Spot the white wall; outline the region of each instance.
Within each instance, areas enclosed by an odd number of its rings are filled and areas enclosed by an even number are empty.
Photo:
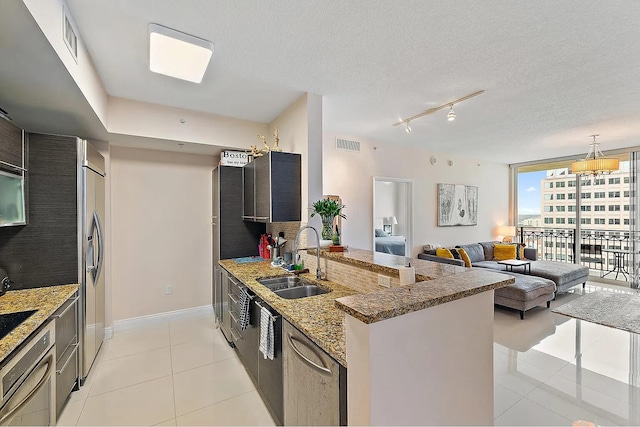
[[[109,97],[108,110],[108,124],[107,129],[111,133],[211,145],[250,150],[250,146],[258,144],[257,134],[264,134],[268,132],[268,124],[177,108],[114,97]],[[181,123],[180,119],[184,119],[185,123]]]
[[[321,97],[311,94],[304,94],[270,123],[267,138],[269,145],[273,145],[275,126],[279,129],[280,146],[284,151],[298,153],[302,155],[302,223],[307,222],[310,213],[309,209],[312,202],[321,198],[323,194],[322,141],[322,131],[321,127],[322,117],[322,102]]]
[[[429,243],[439,243],[443,245],[462,244],[493,239],[496,225],[508,223],[509,205],[508,199],[509,185],[509,165],[475,160],[426,150],[365,140],[352,136],[327,133],[323,137],[324,193],[340,195],[346,207],[347,220],[343,222],[343,242],[349,246],[371,250],[373,221],[372,206],[372,176],[380,176],[413,179],[413,256],[421,251],[422,245]],[[479,187],[478,225],[465,227],[437,227],[437,183],[444,183],[474,185]],[[361,141],[360,153],[336,150],[334,141],[338,137]],[[429,159],[434,154],[439,161],[431,166]],[[454,166],[447,165],[449,160],[454,160]]]
[[[211,173],[214,161],[214,157],[117,147],[112,147],[110,164],[111,180],[111,257],[112,315],[114,321],[210,304],[211,300]],[[165,295],[166,285],[173,285],[173,295]]]

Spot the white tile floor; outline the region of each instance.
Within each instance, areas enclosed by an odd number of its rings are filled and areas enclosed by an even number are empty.
[[[134,330],[119,332],[112,339],[105,342],[86,384],[78,391],[73,393],[58,421],[59,425],[274,425],[274,422],[233,350],[227,345],[219,331],[215,328],[212,316],[189,319]]]
[[[113,339],[106,341],[88,382],[81,390],[73,394],[58,423],[64,425],[273,425],[273,421],[238,359],[214,325],[212,317],[203,317],[117,333]],[[525,320],[521,322],[517,312],[499,308],[495,310],[494,354],[495,402],[495,425],[571,425],[574,420],[584,420],[600,425],[640,425],[640,336],[554,314],[542,306],[528,312]],[[559,296],[551,307],[563,304],[581,295],[579,291]],[[602,285],[590,282],[586,291],[598,290]],[[633,292],[626,288],[609,287],[621,292]]]

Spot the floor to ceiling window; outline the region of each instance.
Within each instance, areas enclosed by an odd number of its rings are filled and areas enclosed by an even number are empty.
[[[530,247],[537,249],[539,259],[580,263],[590,268],[592,275],[625,283],[632,283],[632,268],[635,258],[631,236],[632,200],[632,184],[628,154],[619,156],[621,169],[610,174],[580,177],[571,173],[571,160],[516,166],[517,194],[517,216],[520,240]]]

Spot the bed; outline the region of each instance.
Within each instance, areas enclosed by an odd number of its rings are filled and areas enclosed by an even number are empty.
[[[406,238],[403,236],[390,236],[386,233],[379,229],[376,229],[375,234],[375,251],[385,253],[404,256],[405,254]]]

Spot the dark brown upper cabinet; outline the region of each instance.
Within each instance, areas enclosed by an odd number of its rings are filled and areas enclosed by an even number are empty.
[[[243,217],[244,221],[265,222],[288,222],[301,220],[301,154],[278,152],[271,152],[265,155],[258,157],[243,167]]]
[[[24,136],[24,131],[0,115],[0,227],[25,225],[27,220],[26,191],[26,168]]]

